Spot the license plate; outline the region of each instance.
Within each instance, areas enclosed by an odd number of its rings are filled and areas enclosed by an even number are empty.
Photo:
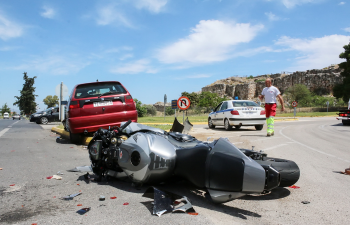
[[[113,102],[111,101],[103,101],[99,102],[95,102],[93,103],[94,107],[106,106],[113,105]]]

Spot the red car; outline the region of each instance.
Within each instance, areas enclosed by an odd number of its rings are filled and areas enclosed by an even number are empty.
[[[98,82],[79,84],[75,86],[68,100],[67,109],[64,125],[66,130],[70,132],[70,139],[72,143],[78,143],[81,139],[81,134],[85,134],[96,131],[101,127],[106,129],[110,126],[120,126],[121,122],[131,120],[133,122],[137,122],[137,112],[135,103],[131,95],[121,83],[116,81],[105,81],[103,82]]]

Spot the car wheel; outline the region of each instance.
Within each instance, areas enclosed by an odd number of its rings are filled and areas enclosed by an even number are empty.
[[[214,126],[211,118],[209,118],[208,121],[208,126],[210,129],[214,129],[215,128],[215,124]]]
[[[233,126],[237,129],[241,128],[241,125],[236,125],[238,126]]]
[[[225,130],[227,130],[228,131],[232,129],[232,127],[229,123],[229,120],[227,119],[226,118],[224,124]]]
[[[40,120],[41,124],[47,124],[48,122],[48,121],[47,117],[42,117]]]
[[[81,142],[81,135],[79,134],[74,134],[70,132],[69,131],[70,137],[70,142],[74,144],[80,144]]]
[[[256,130],[262,130],[263,129],[263,125],[255,125]]]

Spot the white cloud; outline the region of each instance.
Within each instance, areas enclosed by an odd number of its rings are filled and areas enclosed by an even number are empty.
[[[135,2],[135,6],[140,9],[145,9],[149,10],[149,11],[154,13],[158,13],[164,8],[168,1],[169,0],[136,0]]]
[[[268,17],[268,19],[271,21],[276,21],[280,20],[280,18],[274,14],[270,12],[268,12],[264,14]]]
[[[0,11],[0,38],[5,41],[6,40],[22,36],[23,32],[23,27],[11,21],[2,15],[1,15],[2,13]]]
[[[122,60],[122,61],[126,59],[134,57],[133,56],[133,54],[126,54],[122,56],[118,59],[121,60]]]
[[[109,4],[111,5],[106,5],[98,8],[97,11],[96,23],[99,25],[103,26],[108,25],[120,25],[132,28],[133,26],[131,22],[117,9],[117,5],[113,4]]]
[[[345,2],[341,2],[337,5],[342,5],[347,4]]]
[[[128,63],[118,66],[115,67],[110,70],[111,73],[124,74],[129,74],[148,73],[156,73],[157,71],[150,66],[150,61],[146,59],[142,59],[134,62]]]
[[[278,45],[288,47],[288,51],[297,51],[299,56],[295,58],[295,65],[287,69],[293,70],[297,70],[301,71],[311,69],[320,69],[335,63],[339,63],[343,61],[343,60],[339,58],[339,54],[344,51],[343,46],[349,43],[350,36],[338,35],[332,35],[319,38],[305,39],[299,39],[287,37],[285,36],[280,38],[275,44]]]
[[[162,63],[207,63],[221,61],[225,60],[231,57],[233,48],[240,43],[248,43],[265,27],[262,25],[257,25],[253,26],[248,23],[230,23],[217,20],[202,20],[195,26],[197,27],[191,29],[191,34],[184,38],[159,50],[157,57]]]
[[[322,2],[325,0],[276,0],[279,1],[287,8],[292,8],[298,5],[301,5],[309,3],[315,3]]]
[[[40,14],[41,16],[46,18],[53,19],[55,17],[56,13],[56,12],[53,8],[46,6],[44,6],[42,7],[44,11]]]
[[[350,32],[350,27],[346,28],[342,29],[347,32]]]
[[[59,56],[55,55],[55,56],[40,57],[36,56],[32,56],[30,60],[20,65],[13,68],[13,69],[20,70],[32,70],[44,73],[48,75],[70,75],[74,74],[78,72],[85,67],[91,63],[88,62],[84,62],[77,60],[78,56],[67,57]]]

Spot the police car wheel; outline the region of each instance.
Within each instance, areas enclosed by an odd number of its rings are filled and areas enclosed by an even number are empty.
[[[208,121],[208,126],[210,129],[214,129],[215,128],[215,124],[214,126],[211,118],[209,118]]]
[[[225,119],[224,126],[226,131],[227,130],[228,131],[232,129],[232,127],[229,123],[228,119]]]

